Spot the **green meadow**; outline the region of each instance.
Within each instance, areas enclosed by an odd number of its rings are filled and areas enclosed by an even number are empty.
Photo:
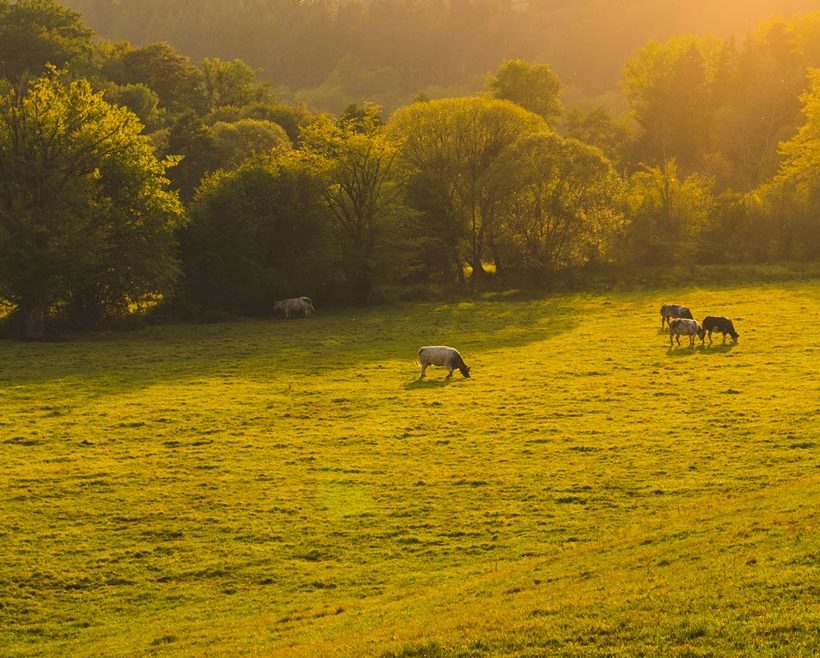
[[[820,280],[779,283],[523,298],[499,296],[468,302],[403,304],[379,308],[317,312],[312,318],[195,325],[166,325],[42,344],[0,342],[0,656],[518,657],[753,656],[812,657],[820,652]],[[711,314],[734,318],[740,342],[671,349],[657,311],[664,302],[688,304],[698,319]],[[454,344],[473,371],[469,380],[432,367],[420,382],[414,354],[422,344]]]

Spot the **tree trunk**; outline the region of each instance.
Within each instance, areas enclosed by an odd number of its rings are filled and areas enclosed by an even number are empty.
[[[41,302],[37,301],[28,303],[23,307],[24,323],[24,336],[26,340],[42,340],[45,336],[45,304]]]

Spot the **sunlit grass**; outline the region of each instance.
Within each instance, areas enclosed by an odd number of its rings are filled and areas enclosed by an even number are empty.
[[[813,656],[820,653],[820,458],[820,283],[789,283],[763,286],[555,297],[539,300],[416,304],[318,315],[302,320],[159,327],[50,344],[0,343],[0,514],[0,654],[13,656],[240,655],[313,656]],[[708,314],[732,316],[741,335],[739,344],[669,350],[657,311],[663,302],[687,303],[699,319]],[[456,345],[473,371],[469,381],[433,368],[422,383],[413,362],[418,346],[434,343]]]

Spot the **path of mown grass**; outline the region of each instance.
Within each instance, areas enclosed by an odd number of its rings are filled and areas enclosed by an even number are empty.
[[[820,282],[765,286],[558,297],[541,300],[414,305],[317,315],[305,320],[163,327],[44,345],[0,341],[0,654],[14,656],[546,656],[816,656],[820,650]],[[739,345],[669,351],[656,311],[662,302],[689,303],[697,317],[722,313],[737,319]],[[473,379],[444,381],[438,368],[422,383],[412,362],[420,344],[456,344],[473,370]]]

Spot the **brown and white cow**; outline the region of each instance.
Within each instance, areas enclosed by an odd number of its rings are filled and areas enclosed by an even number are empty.
[[[416,357],[415,364],[421,366],[421,371],[420,378],[424,378],[426,368],[431,365],[442,366],[448,369],[448,373],[447,378],[451,378],[454,370],[458,369],[465,378],[470,378],[470,368],[466,365],[459,352],[454,348],[446,346],[424,346],[419,349]]]
[[[301,312],[304,316],[308,316],[316,311],[310,298],[306,297],[299,297],[280,300],[274,302],[273,307],[274,311],[279,311],[283,312],[285,319],[289,319],[291,313]]]
[[[663,329],[664,323],[669,324],[671,319],[680,318],[693,319],[693,316],[689,308],[685,306],[673,304],[663,304],[660,310],[661,320],[661,326]]]
[[[703,338],[704,332],[698,323],[694,319],[682,318],[677,318],[670,321],[670,350],[673,345],[673,339],[677,339],[677,345],[680,346],[680,336],[683,335],[689,336],[690,342],[690,347],[694,347],[695,337]]]

